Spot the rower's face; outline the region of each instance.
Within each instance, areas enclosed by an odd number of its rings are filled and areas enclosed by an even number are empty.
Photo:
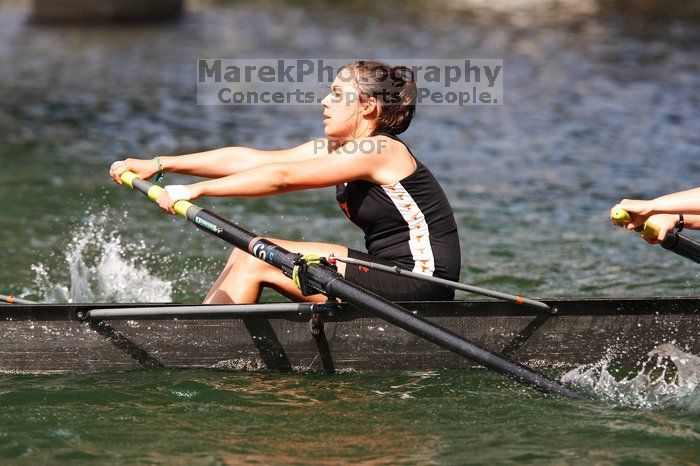
[[[344,68],[338,75],[332,84],[330,92],[322,101],[323,114],[324,118],[323,122],[325,134],[331,138],[342,138],[351,137],[355,135],[358,124],[361,118],[361,105],[358,98],[358,91],[354,84],[352,69]]]

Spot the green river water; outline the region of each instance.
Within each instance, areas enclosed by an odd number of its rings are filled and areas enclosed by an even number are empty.
[[[440,180],[454,208],[462,245],[462,281],[534,297],[698,295],[698,269],[691,263],[610,225],[608,208],[622,197],[649,197],[696,186],[700,169],[699,40],[698,11],[682,2],[464,2],[371,3],[192,1],[183,20],[173,23],[96,26],[38,26],[25,21],[31,2],[7,1],[0,4],[0,194],[2,205],[0,291],[38,300],[60,302],[200,301],[225,261],[230,248],[148,203],[143,197],[112,184],[106,174],[111,163],[128,155],[176,154],[232,145],[272,148],[289,147],[323,134],[319,107],[197,107],[195,87],[196,58],[329,57],[503,58],[505,76],[503,107],[421,107],[404,140]],[[631,388],[619,379],[637,375],[637,367],[608,380],[608,368],[592,368],[597,387],[587,388],[585,368],[571,376],[595,401],[583,404],[545,396],[485,371],[308,374],[242,373],[208,370],[163,370],[81,375],[0,375],[0,461],[21,464],[242,464],[700,464],[700,409],[696,367],[689,361],[685,388],[662,382]],[[331,241],[363,248],[362,236],[335,205],[332,189],[253,200],[203,199],[200,203],[262,234],[298,240]],[[662,384],[664,396],[648,394]]]

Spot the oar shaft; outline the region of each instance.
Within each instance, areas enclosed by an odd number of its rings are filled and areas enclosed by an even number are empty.
[[[668,232],[664,240],[660,243],[662,247],[697,263],[700,263],[700,243],[693,240],[673,230]],[[648,239],[654,239],[658,238],[659,232],[659,227],[651,222],[647,221],[641,226],[634,230]],[[630,223],[632,219],[629,213],[622,208],[616,207],[611,212],[611,220],[620,226],[624,226]]]
[[[669,231],[665,239],[661,244],[662,247],[697,263],[700,263],[700,243],[697,242],[675,231]]]
[[[399,306],[351,283],[331,267],[320,265],[307,268],[307,279],[311,288],[328,296],[340,298],[437,345],[471,359],[484,366],[531,385],[541,391],[578,399],[586,398],[580,394],[523,366],[514,363],[491,353],[479,347],[472,342],[422,319]],[[286,276],[291,277],[295,262],[299,256],[271,242],[220,216],[185,201],[179,201],[174,209],[201,229],[221,238],[236,247],[280,269]],[[128,185],[146,194],[154,201],[159,191],[151,184],[136,177],[133,173],[125,172],[121,179]]]
[[[426,320],[408,312],[404,309],[343,279],[332,281],[327,290],[334,296],[342,297],[343,300],[367,310],[390,323],[448,350],[474,361],[490,369],[530,385],[539,390],[546,393],[555,394],[575,399],[587,399],[583,395],[524,366],[489,352],[461,336],[440,327]]]
[[[11,304],[36,304],[36,302],[20,298],[14,297],[16,296],[0,294],[0,302],[3,302]]]
[[[538,310],[554,313],[553,309],[545,303],[536,300],[470,285],[452,281],[440,278],[417,273],[396,267],[392,267],[386,265],[348,257],[333,256],[332,258],[345,263],[363,266],[372,269],[391,274],[409,277],[415,279],[427,282],[441,285],[455,289],[491,297],[518,304]]]

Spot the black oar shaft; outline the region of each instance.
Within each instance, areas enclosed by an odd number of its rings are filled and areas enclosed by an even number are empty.
[[[583,395],[559,383],[545,377],[524,366],[493,354],[461,336],[440,327],[426,320],[408,312],[399,306],[371,293],[344,279],[338,279],[331,282],[327,288],[331,295],[340,297],[344,300],[352,304],[365,309],[388,322],[450,351],[477,362],[490,369],[528,384],[543,392],[564,396],[576,399],[586,399]]]
[[[666,238],[661,244],[662,247],[697,263],[700,263],[700,243],[693,240],[673,230],[668,232]]]
[[[444,329],[411,313],[403,308],[368,291],[348,281],[332,268],[322,265],[307,268],[307,279],[312,288],[329,296],[340,298],[437,345],[473,360],[489,368],[526,383],[543,392],[579,399],[586,397],[519,364],[514,363],[484,350],[468,340]],[[178,201],[175,206],[176,212],[191,221],[201,229],[221,238],[236,247],[278,268],[286,275],[291,277],[295,263],[299,256],[214,213],[184,201]],[[154,201],[163,188],[137,178],[133,173],[127,172],[122,175],[122,180],[127,184],[146,194]]]

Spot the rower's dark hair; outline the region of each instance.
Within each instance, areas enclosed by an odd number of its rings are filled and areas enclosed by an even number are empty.
[[[404,132],[409,126],[415,114],[417,94],[417,88],[412,70],[405,66],[399,66],[391,67],[386,63],[376,60],[361,60],[343,67],[354,71],[354,83],[360,94],[359,99],[365,99],[373,96],[379,104],[378,115],[373,133],[385,132],[391,134],[399,134]]]

